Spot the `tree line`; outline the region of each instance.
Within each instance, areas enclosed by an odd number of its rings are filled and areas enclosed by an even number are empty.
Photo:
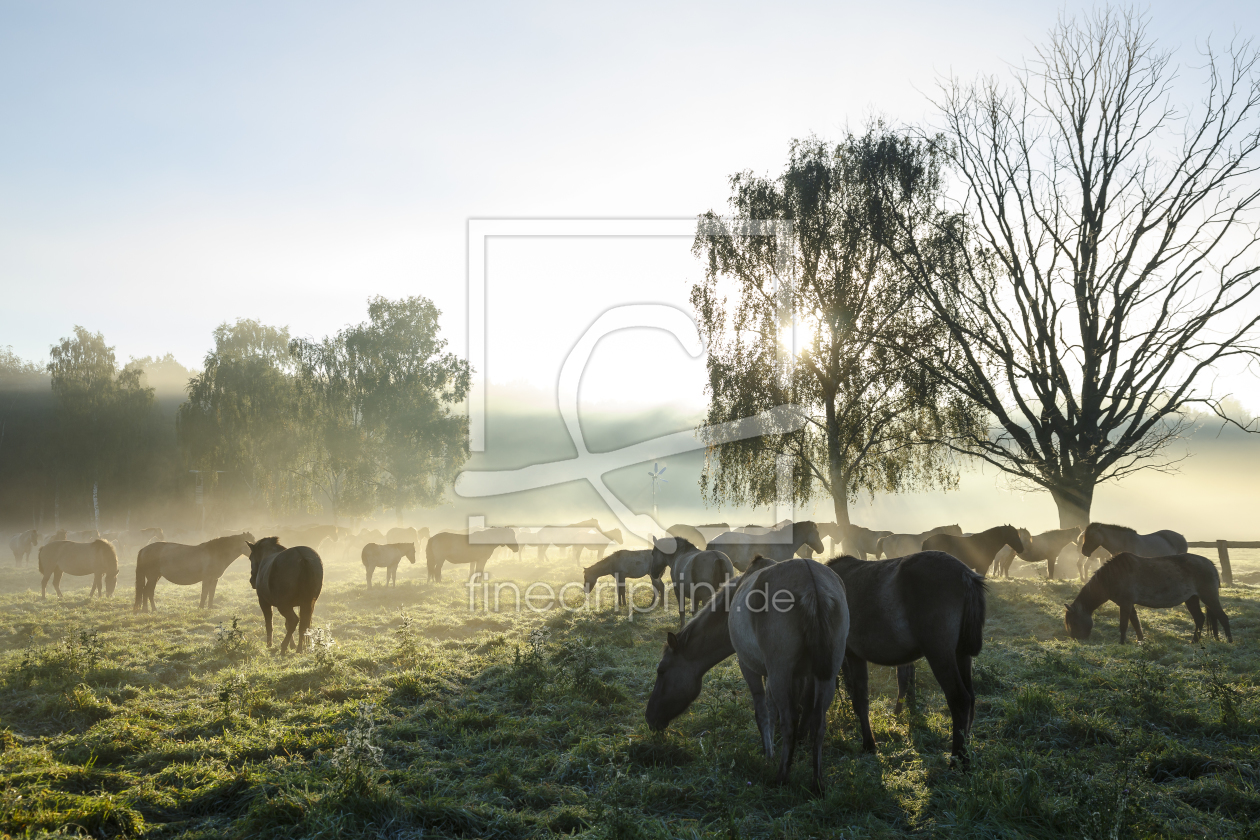
[[[700,220],[693,250],[705,261],[706,276],[692,291],[692,303],[710,348],[708,424],[733,420],[774,405],[798,404],[809,421],[798,431],[711,447],[702,482],[708,500],[762,506],[789,492],[798,504],[829,496],[841,524],[856,496],[954,484],[961,459],[983,460],[1028,487],[1050,492],[1064,528],[1089,522],[1095,486],[1146,469],[1173,470],[1177,457],[1168,447],[1204,412],[1254,432],[1254,424],[1230,411],[1214,380],[1222,364],[1257,359],[1260,103],[1257,51],[1249,41],[1206,47],[1193,72],[1177,67],[1151,37],[1142,14],[1105,9],[1083,18],[1062,18],[1035,55],[1007,79],[943,80],[937,99],[939,125],[898,129],[877,122],[832,144],[815,138],[795,142],[780,176],[734,175],[728,212],[707,214]],[[1199,74],[1198,101],[1183,104],[1173,95],[1194,71]],[[793,486],[779,487],[771,459],[790,459]],[[795,316],[798,346],[785,350]]]
[[[184,371],[171,356],[120,363],[103,336],[80,327],[52,347],[47,365],[25,362],[8,351],[0,353],[0,504],[11,527],[128,527],[134,516],[186,521],[190,501],[202,501],[201,514],[228,520],[265,513],[274,519],[326,511],[335,522],[361,518],[377,511],[436,506],[466,459],[466,419],[457,409],[469,390],[468,364],[445,349],[434,304],[421,296],[392,301],[377,296],[368,301],[368,320],[319,340],[290,337],[288,330],[245,318],[217,328],[200,372]],[[177,369],[187,374],[180,400],[158,398],[148,373]]]

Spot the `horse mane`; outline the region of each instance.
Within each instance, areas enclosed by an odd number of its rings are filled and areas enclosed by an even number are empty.
[[[1086,530],[1094,528],[1104,528],[1128,535],[1139,536],[1135,529],[1126,526],[1097,522],[1093,522],[1088,525]]]
[[[626,549],[619,549],[598,560],[590,566],[583,568],[584,578],[588,576],[596,577],[600,577],[608,573],[607,571],[622,552],[629,551]]]
[[[672,535],[669,536],[675,541],[675,549],[671,552],[666,552],[663,550],[659,549],[655,541],[653,543],[653,549],[659,551],[668,557],[674,557],[685,551],[698,551],[697,547],[685,538]]]
[[[729,602],[730,596],[738,586],[740,578],[735,578],[728,581],[718,588],[713,597],[698,611],[691,618],[678,633],[676,637],[679,649],[688,645],[693,637],[698,635],[707,629],[707,618],[718,611],[719,606],[723,611],[729,611]]]
[[[1114,556],[1102,564],[1081,589],[1080,596],[1085,595],[1091,600],[1095,597],[1102,597],[1100,602],[1106,600],[1111,596],[1102,594],[1109,591],[1112,586],[1120,582],[1123,577],[1131,575],[1136,571],[1137,563],[1136,558],[1127,551]]]
[[[260,539],[255,543],[255,547],[262,547],[265,549],[269,549],[273,548],[279,550],[284,550],[286,547],[280,544],[279,537],[277,536],[269,536]]]
[[[230,541],[243,539],[244,534],[233,534],[212,539],[202,543],[198,547],[213,551],[217,551],[221,549],[227,548]]]

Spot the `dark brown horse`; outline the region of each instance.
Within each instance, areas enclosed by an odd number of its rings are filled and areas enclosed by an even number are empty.
[[[1016,528],[1009,525],[998,526],[969,536],[955,536],[947,534],[938,534],[925,539],[923,543],[923,551],[938,551],[950,554],[981,575],[986,575],[998,552],[1003,546],[1008,546],[1018,552],[1024,551],[1024,545]]]
[[[36,530],[32,529],[12,536],[9,541],[9,545],[15,560],[15,565],[27,562],[30,552],[39,545],[39,536]]]
[[[651,728],[660,732],[698,697],[704,673],[732,653],[738,654],[740,668],[752,695],[765,757],[772,758],[776,720],[782,739],[778,783],[786,783],[798,739],[804,731],[813,736],[813,785],[816,790],[823,786],[822,751],[827,715],[842,665],[849,626],[848,609],[843,586],[817,562],[797,558],[780,563],[757,557],[743,577],[721,587],[716,595],[677,636],[669,632],[645,715]]]
[[[1098,569],[1071,604],[1066,604],[1065,627],[1073,639],[1088,639],[1092,631],[1094,611],[1106,601],[1114,601],[1120,608],[1120,643],[1125,644],[1128,624],[1132,624],[1139,642],[1143,640],[1143,632],[1134,605],[1158,608],[1172,607],[1184,603],[1195,625],[1193,641],[1199,642],[1205,621],[1200,601],[1206,609],[1208,625],[1214,637],[1219,640],[1218,624],[1223,628],[1227,639],[1232,642],[1230,626],[1219,600],[1219,574],[1214,564],[1206,557],[1184,553],[1161,557],[1140,557],[1128,552],[1115,555]]]
[[[413,565],[416,561],[416,547],[415,542],[401,542],[383,545],[372,543],[365,545],[361,551],[361,561],[366,571],[366,581],[368,586],[372,586],[372,580],[375,568],[384,567],[387,573],[386,587],[393,583],[396,587],[396,577],[398,565],[405,556]]]
[[[218,581],[230,565],[239,557],[249,553],[249,542],[255,538],[248,532],[242,534],[217,538],[195,546],[164,542],[154,542],[138,550],[137,558],[133,612],[155,610],[154,596],[157,583],[163,577],[177,585],[201,584],[200,608],[212,608]]]
[[[315,604],[322,590],[323,566],[319,555],[308,546],[284,547],[276,537],[267,537],[249,545],[251,570],[250,583],[256,591],[265,621],[268,648],[272,647],[273,625],[273,606],[285,617],[286,633],[280,649],[283,654],[292,642],[295,629],[298,634],[296,649],[300,653],[306,648],[306,632],[309,627]]]
[[[844,672],[855,715],[860,723],[864,750],[873,753],[876,749],[869,718],[868,663],[898,667],[899,687],[898,707],[914,679],[913,662],[925,657],[947,700],[952,718],[952,759],[967,764],[965,740],[974,719],[975,700],[971,661],[982,649],[986,604],[984,579],[955,558],[942,552],[927,551],[900,558],[864,562],[850,555],[834,559],[827,564],[843,580],[852,621]]]
[[[808,546],[815,552],[821,553],[824,549],[818,526],[811,520],[796,522],[785,522],[773,528],[756,529],[764,533],[742,533],[733,531],[721,534],[708,542],[708,550],[719,551],[726,555],[736,570],[742,573],[757,555],[777,560],[785,560],[793,557],[802,546]]]

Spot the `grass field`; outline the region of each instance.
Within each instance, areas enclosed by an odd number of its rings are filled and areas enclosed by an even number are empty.
[[[353,564],[333,563],[315,616],[320,629],[313,654],[282,657],[267,652],[244,559],[227,572],[213,611],[197,611],[197,589],[159,584],[157,615],[131,614],[132,568],[125,565],[113,600],[88,602],[81,580],[62,601],[38,599],[38,575],[29,569],[0,569],[0,832],[6,836],[291,837],[740,837],[1260,837],[1259,590],[1239,586],[1224,592],[1236,642],[1193,645],[1185,610],[1142,611],[1147,643],[1118,646],[1115,606],[1103,607],[1090,642],[1072,642],[1061,628],[1062,603],[1075,596],[1077,584],[1026,579],[991,583],[985,649],[977,661],[978,706],[969,774],[948,768],[948,714],[927,667],[919,668],[917,704],[899,718],[892,715],[893,670],[873,668],[873,720],[880,753],[863,756],[846,694],[833,706],[825,758],[829,789],[819,798],[807,794],[808,756],[798,757],[792,784],[779,788],[760,753],[748,694],[732,658],[710,673],[699,701],[662,736],[648,732],[642,715],[670,614],[626,616],[605,611],[470,612],[461,572],[450,569],[444,584],[423,583],[423,564],[402,567],[398,588],[366,590]],[[577,579],[577,568],[556,562],[541,571],[543,580]],[[525,566],[491,565],[497,580],[530,574]]]

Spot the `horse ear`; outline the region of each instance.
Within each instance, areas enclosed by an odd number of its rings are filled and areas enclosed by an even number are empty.
[[[247,540],[246,539],[246,544],[250,550],[252,553],[252,551],[255,547],[256,543],[251,542]]]
[[[677,651],[677,639],[676,635],[672,632],[667,632],[667,643],[670,648]]]

